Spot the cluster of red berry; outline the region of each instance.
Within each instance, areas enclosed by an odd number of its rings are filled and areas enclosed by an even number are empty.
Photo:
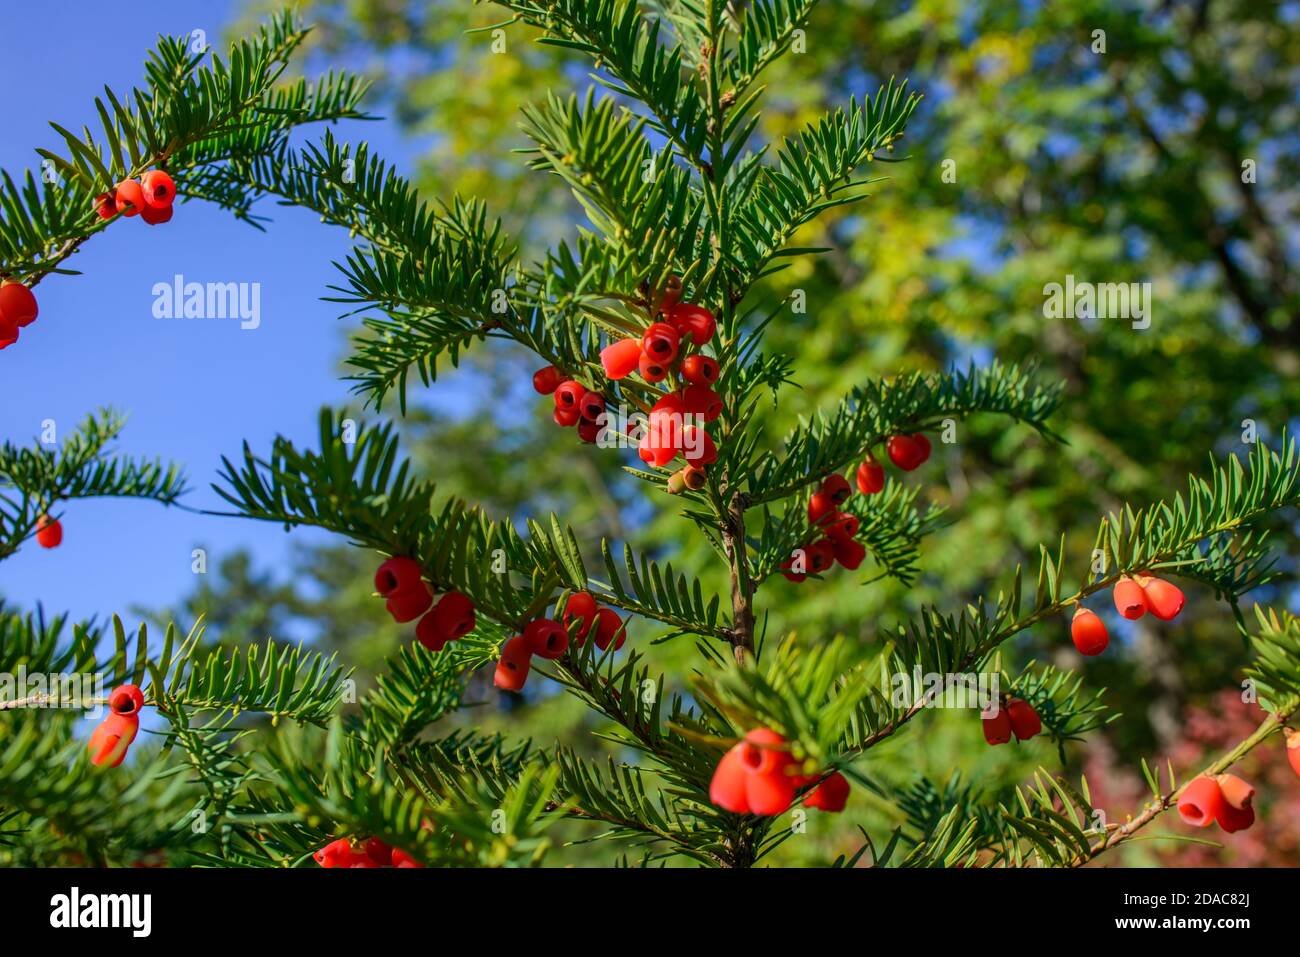
[[[809,775],[800,773],[783,737],[770,728],[753,729],[723,756],[716,769],[710,785],[710,799],[715,805],[733,813],[754,814],[769,816],[779,815],[789,808],[800,789],[820,781],[804,798],[804,806],[830,812],[841,812],[845,806],[850,790],[848,780],[837,770],[823,777],[821,773]]]
[[[349,838],[337,839],[314,853],[313,857],[322,868],[423,868],[424,866],[403,850],[391,847],[377,837],[372,837],[362,842]]]
[[[1170,582],[1156,578],[1144,572],[1134,578],[1122,576],[1113,588],[1113,598],[1117,611],[1124,617],[1131,620],[1139,619],[1149,611],[1155,617],[1164,621],[1172,620],[1182,611],[1185,600],[1184,592]],[[1109,636],[1105,624],[1097,614],[1081,606],[1075,612],[1071,625],[1071,636],[1076,649],[1085,656],[1094,656],[1102,653],[1109,644]]]
[[[450,641],[464,637],[474,629],[476,622],[475,608],[471,599],[456,591],[446,592],[435,604],[432,590],[424,580],[422,570],[413,558],[397,556],[384,561],[375,574],[375,589],[386,601],[386,608],[397,623],[406,623],[420,618],[416,628],[416,639],[431,651],[439,651]]]
[[[1252,802],[1255,790],[1242,779],[1232,774],[1220,774],[1216,776],[1200,776],[1185,788],[1176,806],[1183,821],[1196,827],[1206,827],[1216,821],[1227,834],[1248,828],[1254,823],[1255,815]]]
[[[554,366],[548,366],[535,372],[533,379],[534,389],[540,394],[553,395],[555,407],[553,413],[554,422],[563,427],[576,427],[580,438],[587,443],[595,443],[600,431],[599,419],[604,415],[607,403],[603,394],[593,390],[588,390],[578,381],[564,378],[563,372]]]
[[[991,745],[1000,745],[1009,742],[1013,734],[1018,741],[1027,740],[1039,734],[1042,729],[1041,717],[1029,703],[1020,698],[1013,697],[1001,703],[996,712],[982,716],[983,731],[986,742]]]
[[[111,693],[108,701],[110,713],[96,728],[89,741],[88,748],[91,763],[97,766],[118,767],[122,762],[139,729],[139,715],[144,702],[142,692],[137,686],[129,684],[117,687]]]
[[[172,178],[164,171],[155,169],[145,173],[139,181],[127,179],[117,184],[113,192],[100,194],[96,200],[96,211],[101,218],[108,220],[119,214],[125,217],[140,216],[143,221],[151,225],[163,224],[172,220],[175,188]]]
[[[594,641],[598,649],[605,651],[613,644],[615,651],[620,650],[626,639],[626,623],[613,609],[599,606],[592,595],[580,591],[570,596],[565,604],[562,623],[546,618],[538,618],[528,623],[521,634],[503,644],[493,683],[502,690],[519,691],[524,686],[531,668],[532,656],[553,660],[561,657],[568,648],[570,632],[576,625],[576,641],[579,646],[584,645],[588,634],[594,633]]]
[[[0,285],[0,351],[17,342],[20,328],[30,325],[38,316],[38,306],[35,296],[27,286],[19,282],[7,280]]]

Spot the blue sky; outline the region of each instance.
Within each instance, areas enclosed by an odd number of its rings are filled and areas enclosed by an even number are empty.
[[[90,411],[109,404],[130,417],[119,447],[124,452],[173,460],[184,467],[193,490],[185,503],[198,509],[224,505],[210,488],[223,454],[235,456],[244,438],[263,451],[277,433],[312,443],[319,407],[347,402],[349,391],[337,372],[346,334],[357,320],[338,320],[340,306],[320,301],[348,247],[346,234],[324,227],[312,214],[266,203],[260,211],[275,218],[263,234],[210,206],[179,203],[172,223],[152,228],[137,220],[119,221],[68,263],[84,275],[48,277],[38,288],[41,316],[0,359],[0,437],[23,444],[35,441],[43,420],[53,419],[63,437]],[[70,612],[75,619],[127,612],[132,605],[167,606],[194,587],[190,551],[203,545],[214,569],[223,554],[243,546],[253,550],[260,565],[276,565],[289,551],[288,535],[276,525],[198,515],[145,502],[104,500],[68,503],[63,546],[51,551],[31,545],[0,565],[0,595],[18,607]],[[144,56],[160,32],[184,34],[201,27],[220,50],[232,3],[173,0],[136,17],[111,4],[78,0],[59,6],[68,30],[0,30],[0,79],[8,96],[0,165],[14,175],[38,163],[34,147],[61,148],[49,120],[77,130],[93,118],[93,99],[107,82],[119,95],[142,81]],[[170,321],[154,319],[152,287],[180,273],[187,281],[261,283],[261,325],[250,331],[229,320]],[[391,124],[354,122],[334,128],[342,140],[367,140],[398,163],[413,153]]]

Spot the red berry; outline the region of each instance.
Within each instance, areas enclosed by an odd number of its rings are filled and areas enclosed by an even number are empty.
[[[175,187],[172,178],[164,171],[155,169],[147,172],[141,177],[141,186],[144,204],[155,209],[167,209],[171,207],[175,198]]]
[[[472,632],[476,624],[475,605],[469,597],[459,592],[448,592],[442,596],[434,606],[431,613],[440,632],[446,635],[448,640],[457,640]]]
[[[581,383],[573,380],[568,380],[559,384],[554,393],[554,401],[557,408],[579,410],[583,399],[587,391]]]
[[[427,585],[422,581],[415,586],[396,592],[389,596],[386,602],[386,608],[397,623],[406,623],[415,620],[428,611],[433,602],[433,597]]]
[[[364,844],[366,854],[377,866],[392,866],[393,849],[380,839],[376,837],[371,837]]]
[[[533,374],[533,386],[536,392],[543,395],[553,394],[564,379],[561,371],[553,365],[547,365]]]
[[[647,329],[642,339],[641,346],[644,355],[653,361],[665,365],[670,365],[678,355],[680,344],[680,334],[674,326],[664,322],[655,322]]]
[[[682,397],[685,408],[688,413],[698,415],[706,422],[711,422],[715,420],[722,414],[723,404],[722,399],[706,385],[690,385],[683,391]]]
[[[798,548],[781,565],[782,572],[788,580],[798,583],[806,580],[809,561],[805,548]]]
[[[652,384],[660,382],[668,377],[670,370],[670,366],[653,358],[648,354],[642,353],[638,363],[638,370],[645,381]]]
[[[572,427],[580,422],[581,416],[580,410],[576,407],[561,407],[557,406],[553,411],[553,420],[562,427]]]
[[[916,446],[920,454],[920,460],[918,464],[924,464],[929,458],[931,454],[932,448],[930,441],[923,433],[916,433],[910,436],[911,440]]]
[[[1185,601],[1184,593],[1176,586],[1167,581],[1152,577],[1140,577],[1137,582],[1142,590],[1147,608],[1159,620],[1168,621],[1174,619],[1182,611]]]
[[[614,651],[620,650],[626,639],[626,632],[625,623],[615,611],[609,608],[600,608],[597,614],[597,632],[594,640],[597,648],[604,652],[617,635],[617,640],[614,645]]]
[[[1005,707],[999,707],[996,713],[991,715],[982,716],[983,733],[986,741],[989,745],[1001,745],[1010,741],[1013,731],[1009,715]]]
[[[313,857],[322,868],[351,867],[361,856],[356,851],[348,838],[340,838],[326,845],[314,853]]]
[[[1222,809],[1226,806],[1219,783],[1213,777],[1201,776],[1194,780],[1184,788],[1178,800],[1177,808],[1181,819],[1187,824],[1198,827],[1207,827],[1214,821],[1220,818]]]
[[[905,471],[910,471],[918,467],[923,462],[923,454],[922,449],[910,436],[895,435],[888,440],[886,448],[888,456],[897,467]]]
[[[1288,760],[1294,772],[1300,777],[1300,734],[1289,728],[1283,728],[1286,744],[1286,749]]]
[[[606,401],[604,396],[599,392],[588,391],[580,398],[579,409],[583,418],[594,423],[606,412]]]
[[[687,381],[695,384],[706,385],[711,385],[717,380],[720,370],[717,361],[711,357],[700,354],[696,354],[686,357],[681,363],[681,375]]]
[[[140,183],[134,180],[128,179],[117,184],[115,195],[115,200],[118,211],[124,216],[131,217],[139,214],[144,205],[144,194]]]
[[[116,200],[113,193],[103,193],[96,197],[95,204],[95,208],[98,215],[103,219],[110,220],[116,216],[117,212]]]
[[[726,752],[718,764],[710,784],[710,799],[713,804],[730,812],[745,814],[750,812],[746,791],[747,780],[748,776],[742,752],[744,744],[738,744]]]
[[[794,777],[788,772],[792,759],[785,747],[785,739],[771,729],[760,728],[749,731],[741,745],[741,757],[747,772],[746,797],[751,813],[763,815],[776,815],[784,812],[792,803],[795,792]]]
[[[851,538],[831,537],[834,558],[845,568],[849,570],[856,570],[866,558],[866,549],[863,544]]]
[[[659,443],[655,441],[655,433],[651,429],[642,438],[638,447],[638,454],[644,463],[657,467],[665,467],[677,454],[677,450],[672,444]]]
[[[682,337],[689,336],[694,345],[702,346],[712,339],[716,330],[716,321],[712,312],[705,308],[697,305],[687,303],[675,305],[666,315],[669,321]]]
[[[141,211],[141,218],[146,224],[153,225],[163,224],[169,222],[173,216],[173,207],[169,206],[161,207],[154,207],[146,205]]]
[[[682,428],[682,453],[687,463],[697,468],[711,464],[717,460],[717,451],[713,440],[703,428],[693,425]]]
[[[566,603],[562,618],[566,630],[572,630],[576,621],[578,627],[576,635],[578,645],[581,646],[597,617],[598,607],[594,598],[588,592],[577,592],[570,596]]]
[[[24,284],[12,281],[5,281],[0,288],[0,324],[26,327],[36,320],[39,311],[37,301],[32,291]]]
[[[1028,740],[1041,732],[1042,728],[1041,718],[1036,711],[1028,702],[1018,698],[1011,698],[1007,703],[1005,708],[1013,732],[1019,741]]]
[[[517,691],[521,690],[525,683],[531,667],[531,655],[524,639],[521,635],[510,639],[502,648],[501,657],[497,664],[494,679],[495,686],[504,690]]]
[[[551,619],[541,618],[529,622],[524,628],[523,637],[531,653],[546,659],[556,659],[563,655],[569,643],[569,637],[564,625]]]
[[[608,345],[600,353],[601,363],[607,377],[612,380],[621,380],[637,370],[641,355],[641,341],[636,339],[623,339]]]
[[[422,616],[416,626],[415,634],[417,641],[423,646],[433,652],[438,652],[442,650],[450,639],[449,635],[440,628],[440,624],[431,611]]]
[[[394,848],[392,851],[392,866],[395,868],[424,868],[425,865],[417,861],[406,852],[400,849]]]
[[[827,777],[805,798],[804,803],[806,807],[814,808],[831,813],[842,812],[846,804],[850,791],[849,781],[837,770]]]
[[[596,443],[602,430],[602,426],[593,421],[581,420],[577,423],[577,433],[582,441],[588,443]]]
[[[835,557],[833,542],[829,539],[822,539],[804,548],[808,558],[808,570],[810,574],[820,574],[831,568],[834,563]]]
[[[412,558],[399,556],[395,556],[382,563],[376,573],[374,581],[376,591],[383,597],[388,597],[397,592],[412,589],[421,582],[423,575],[420,565]]]
[[[844,503],[851,495],[851,489],[847,480],[842,474],[834,473],[825,479],[820,488],[820,493],[828,498],[837,506]]]
[[[36,525],[36,539],[39,545],[47,549],[52,549],[60,545],[63,537],[62,524],[57,520],[52,520],[47,515],[43,515],[38,518]]]
[[[1115,584],[1113,591],[1113,597],[1115,605],[1120,614],[1127,619],[1134,620],[1141,618],[1147,610],[1146,596],[1141,586],[1134,579],[1124,576]]]
[[[126,684],[117,687],[110,694],[108,703],[110,710],[116,714],[125,715],[139,714],[144,704],[143,695],[139,687],[133,684]]]
[[[857,516],[851,513],[835,512],[828,519],[824,519],[820,524],[825,529],[826,535],[834,541],[852,539],[860,529],[860,521]]]
[[[1107,647],[1109,638],[1105,623],[1093,612],[1081,606],[1075,612],[1071,625],[1071,636],[1074,645],[1079,652],[1087,657],[1101,654]]]

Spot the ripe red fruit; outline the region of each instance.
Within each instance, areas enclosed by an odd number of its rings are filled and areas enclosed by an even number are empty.
[[[112,691],[109,700],[110,714],[97,726],[88,743],[91,763],[97,766],[119,767],[139,730],[139,712],[143,705],[143,695],[136,685],[122,685]]]
[[[393,849],[380,839],[376,837],[371,837],[365,843],[364,847],[366,855],[378,866],[392,866]]]
[[[717,380],[720,370],[717,361],[711,357],[699,354],[695,354],[686,357],[681,363],[681,375],[687,381],[695,384],[706,385],[711,385]]]
[[[1300,777],[1300,734],[1289,728],[1283,728],[1286,741],[1286,751],[1289,763],[1296,774]]]
[[[1109,640],[1108,632],[1104,623],[1094,612],[1080,606],[1075,612],[1071,625],[1071,635],[1074,646],[1084,656],[1094,656],[1102,653],[1107,647]]]
[[[554,393],[554,401],[557,408],[578,410],[586,393],[585,387],[579,382],[572,380],[568,380],[558,385]]]
[[[917,448],[920,454],[920,460],[918,464],[924,464],[929,458],[931,454],[932,448],[930,441],[923,433],[915,433],[909,437]]]
[[[665,467],[677,454],[677,448],[672,444],[656,441],[656,430],[650,429],[642,438],[638,446],[638,454],[644,463],[657,467]]]
[[[551,619],[539,618],[528,623],[524,628],[523,637],[530,652],[535,655],[547,659],[556,659],[563,655],[568,646],[569,637],[564,625]]]
[[[801,548],[795,550],[783,563],[781,567],[783,575],[790,581],[798,583],[806,580],[809,561],[806,550]]]
[[[382,563],[376,573],[374,581],[376,591],[383,597],[388,597],[397,592],[412,589],[421,582],[423,575],[420,565],[412,558],[399,556],[395,556]]]
[[[886,450],[889,457],[896,466],[905,471],[910,471],[918,467],[924,460],[924,454],[922,446],[918,445],[911,437],[902,435],[895,435],[888,440]]]
[[[885,479],[885,474],[883,466],[874,460],[870,458],[857,467],[856,482],[859,492],[865,495],[876,494],[883,490]]]
[[[536,371],[533,376],[533,386],[536,392],[543,395],[553,394],[563,380],[563,373],[553,365],[548,365]]]
[[[431,613],[440,632],[446,635],[448,640],[457,640],[472,632],[476,624],[475,605],[469,597],[459,592],[448,592],[442,596],[434,606]]]
[[[504,690],[517,691],[521,690],[525,683],[531,667],[531,654],[524,639],[521,635],[512,638],[502,647],[500,659],[497,664],[494,679],[495,686]]]
[[[722,399],[706,385],[690,385],[682,393],[682,399],[687,413],[698,415],[706,422],[712,422],[722,414],[723,408]]]
[[[163,224],[171,221],[173,214],[173,207],[169,206],[161,207],[154,207],[146,205],[141,211],[141,218],[146,224],[153,225]]]
[[[579,407],[581,416],[588,421],[595,422],[606,412],[606,401],[604,396],[599,392],[588,391],[580,398]]]
[[[1013,733],[1010,717],[1005,707],[999,707],[996,714],[982,716],[983,733],[986,741],[989,745],[1000,745],[1009,742]]]
[[[395,868],[424,868],[425,865],[417,861],[406,852],[400,849],[394,848],[392,851],[392,866]]]
[[[820,492],[831,499],[834,504],[839,505],[844,503],[852,494],[850,485],[845,477],[838,473],[833,473],[824,480],[820,488]]]
[[[689,424],[682,429],[682,453],[687,463],[697,468],[709,465],[717,460],[717,449],[712,439],[706,431],[701,427]]]
[[[582,441],[588,443],[597,443],[602,427],[597,422],[584,420],[580,420],[577,424],[577,433]]]
[[[668,320],[682,337],[689,336],[694,345],[702,346],[712,339],[716,330],[716,321],[712,312],[705,308],[697,305],[687,303],[675,305],[667,314]]]
[[[785,739],[771,729],[759,728],[749,732],[740,746],[742,758],[746,771],[746,797],[751,813],[763,815],[777,815],[788,809],[794,798],[795,790],[794,778],[788,772],[792,759],[785,747]]]
[[[814,808],[831,813],[837,813],[844,810],[850,791],[849,781],[837,770],[827,777],[805,798],[804,803],[806,807]]]
[[[175,198],[175,188],[173,179],[164,171],[155,169],[147,172],[141,177],[141,186],[143,201],[146,206],[158,209],[170,208]]]
[[[608,344],[600,353],[601,363],[607,377],[612,380],[621,380],[637,370],[642,351],[640,339],[624,339]]]
[[[47,515],[43,515],[38,518],[36,525],[36,540],[39,545],[48,549],[52,549],[60,545],[63,537],[62,524],[57,520],[52,520]]]
[[[1127,619],[1134,620],[1141,618],[1147,612],[1147,604],[1145,594],[1141,586],[1134,579],[1124,576],[1115,584],[1113,591],[1113,599],[1116,607],[1120,614]]]
[[[145,203],[143,189],[138,181],[127,179],[118,184],[115,191],[115,200],[118,211],[124,216],[131,217],[139,214]]]
[[[616,612],[609,608],[600,608],[597,614],[597,632],[594,640],[597,648],[604,652],[617,635],[617,640],[614,645],[614,651],[620,650],[626,639],[626,632],[625,623]]]
[[[730,812],[745,814],[750,812],[746,789],[748,775],[742,752],[743,744],[738,744],[726,752],[718,764],[710,785],[710,799],[713,804]]]
[[[566,630],[571,630],[576,621],[578,628],[576,636],[578,645],[581,646],[597,617],[598,607],[594,598],[588,592],[577,592],[570,596],[566,603],[562,618]]]
[[[31,324],[37,318],[39,310],[37,301],[31,290],[21,282],[7,281],[0,285],[0,318],[0,324],[13,325],[21,328]]]
[[[108,703],[110,710],[117,714],[124,715],[139,714],[145,702],[140,688],[133,684],[126,684],[117,687],[110,694]]]
[[[1028,702],[1018,698],[1011,698],[1006,704],[1005,709],[1013,732],[1019,741],[1028,740],[1041,732],[1042,728],[1041,718],[1036,711]]]
[[[1219,783],[1212,777],[1203,776],[1195,779],[1183,789],[1177,804],[1179,815],[1185,823],[1199,827],[1206,827],[1220,817],[1222,809],[1226,806]]]
[[[364,856],[357,852],[349,838],[339,838],[314,852],[313,857],[322,868],[350,868]]]
[[[579,423],[581,419],[581,415],[580,410],[576,407],[557,407],[553,411],[553,420],[562,427],[571,427]]]
[[[820,574],[832,567],[835,559],[834,546],[832,541],[828,539],[822,539],[804,548],[808,558],[808,571],[812,574]]]
[[[433,652],[438,652],[442,650],[450,639],[449,635],[443,631],[434,615],[430,612],[422,616],[416,626],[415,634],[417,641],[423,646]]]
[[[1184,593],[1176,586],[1167,581],[1152,577],[1140,577],[1137,582],[1142,590],[1147,608],[1156,618],[1165,621],[1173,620],[1182,610],[1185,602]]]
[[[433,597],[427,585],[422,580],[416,586],[390,594],[386,602],[386,608],[397,623],[406,623],[415,620],[428,611],[433,602]]]
[[[670,366],[653,358],[649,354],[642,353],[637,366],[638,370],[645,381],[652,384],[658,383],[666,379],[670,372]]]
[[[655,362],[665,365],[671,364],[678,355],[681,335],[674,326],[664,322],[655,322],[647,329],[641,341],[642,353]]]
[[[116,200],[113,193],[103,193],[96,197],[95,204],[95,208],[98,215],[103,219],[110,220],[116,216],[117,212]]]
[[[851,539],[856,535],[860,528],[860,521],[857,516],[851,513],[836,512],[820,523],[824,529],[827,537],[835,541]]]
[[[866,549],[863,544],[851,538],[832,537],[831,541],[835,560],[848,570],[856,570],[866,558]]]
[[[837,513],[836,504],[831,498],[819,490],[810,497],[808,508],[808,517],[811,524],[819,527],[831,520]]]

